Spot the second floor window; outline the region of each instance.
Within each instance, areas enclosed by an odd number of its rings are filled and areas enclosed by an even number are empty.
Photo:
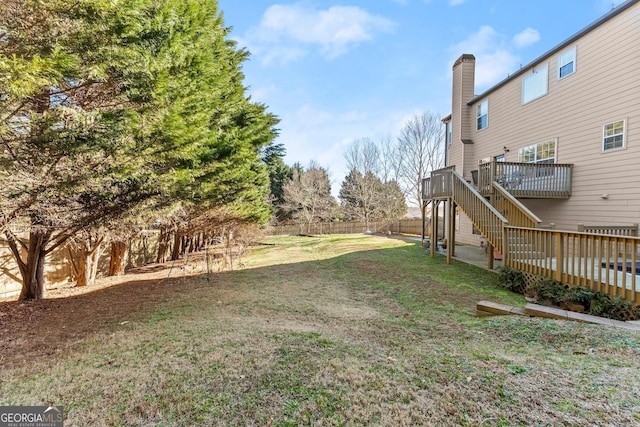
[[[603,151],[611,150],[619,148],[624,148],[624,135],[625,121],[621,120],[615,122],[604,125],[603,134]]]
[[[548,64],[544,64],[532,70],[533,71],[522,80],[522,103],[525,104],[531,101],[547,94],[548,88]]]
[[[476,110],[477,125],[476,130],[482,130],[488,126],[488,100],[485,100],[476,106],[477,112]]]
[[[562,53],[558,58],[558,79],[561,79],[569,75],[574,73],[576,68],[575,66],[576,58],[576,50],[575,45],[574,47]]]

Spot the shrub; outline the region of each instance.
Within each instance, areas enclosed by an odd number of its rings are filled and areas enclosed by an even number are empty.
[[[507,267],[502,266],[498,267],[499,279],[499,284],[506,289],[510,290],[517,293],[524,294],[526,290],[526,285],[524,276],[522,272],[518,270],[509,268]]]
[[[630,320],[640,320],[640,306],[635,306],[628,301],[623,300],[619,297],[615,297],[612,299],[613,303],[612,308],[609,313],[611,319]]]
[[[553,279],[545,278],[540,280],[533,285],[532,288],[538,299],[542,301],[547,301],[553,304],[559,304],[562,298],[568,290],[568,286],[565,285]]]
[[[570,287],[566,289],[563,295],[561,295],[558,302],[571,303],[582,305],[588,312],[592,301],[597,293],[588,288],[577,286],[579,287]]]
[[[588,314],[619,320],[640,320],[640,306],[634,306],[631,302],[599,292],[594,291],[585,287],[570,287],[551,278],[541,278],[530,286],[526,285],[523,273],[518,270],[502,266],[498,268],[500,286],[519,294],[533,293],[539,301],[555,305],[561,305],[565,303],[573,303],[583,306]]]

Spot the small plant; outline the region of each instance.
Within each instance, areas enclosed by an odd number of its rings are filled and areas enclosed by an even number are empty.
[[[626,301],[619,297],[612,297],[611,300],[611,308],[606,317],[613,319],[626,320],[636,320],[640,318],[640,307],[636,307],[628,301]]]
[[[569,287],[553,279],[548,278],[544,278],[533,285],[532,288],[533,292],[536,294],[538,299],[542,301],[546,301],[553,304],[559,304],[562,298],[566,293]]]
[[[595,293],[593,297],[590,302],[589,309],[590,314],[604,317],[608,317],[607,315],[612,309],[613,302],[609,296],[605,294],[601,293]]]
[[[560,302],[578,304],[584,307],[587,312],[590,308],[591,302],[594,298],[597,293],[588,288],[577,286],[579,287],[571,287],[565,290],[564,294],[560,296],[559,301]]]
[[[499,277],[499,284],[506,289],[510,290],[517,293],[524,294],[527,288],[524,276],[522,272],[516,269],[512,269],[501,265],[498,269]]]
[[[640,319],[640,306],[635,306],[631,303],[618,297],[611,297],[606,294],[594,291],[585,287],[570,287],[560,282],[550,278],[541,278],[531,285],[526,285],[524,276],[521,271],[502,266],[497,269],[499,274],[498,284],[504,288],[520,294],[533,295],[541,302],[562,307],[566,306],[577,311],[583,311],[589,314],[623,321]],[[575,309],[570,305],[576,305],[580,309]]]

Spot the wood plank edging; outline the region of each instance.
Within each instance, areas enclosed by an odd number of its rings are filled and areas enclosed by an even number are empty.
[[[523,308],[511,306],[504,304],[497,303],[489,301],[481,301],[477,303],[476,310],[478,312],[482,312],[482,315],[513,315],[511,314],[520,315],[527,315]]]
[[[505,304],[497,303],[489,301],[479,301],[476,307],[476,316],[481,317],[499,315],[520,315],[574,321],[610,326],[635,331],[640,331],[640,322],[628,322],[604,318],[587,314],[574,312],[558,308],[529,303],[523,308],[510,306]]]
[[[537,304],[527,303],[523,311],[528,315],[546,318],[567,320],[611,326],[629,330],[640,331],[640,325],[632,323],[616,320],[604,318],[587,314],[574,312],[558,308],[539,305]]]

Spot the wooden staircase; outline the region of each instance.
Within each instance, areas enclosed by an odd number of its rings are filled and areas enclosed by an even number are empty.
[[[496,180],[489,185],[479,185],[480,192],[455,171],[455,167],[449,167],[432,172],[430,177],[423,180],[423,207],[428,200],[432,207],[432,235],[437,235],[438,205],[443,201],[448,202],[447,263],[454,256],[455,242],[455,210],[456,206],[467,216],[484,237],[491,249],[496,249],[503,254],[502,266],[519,270],[529,277],[548,277],[570,286],[582,286],[640,305],[640,237],[614,232],[607,226],[604,234],[602,230],[586,231],[557,230],[542,225],[540,220],[515,197],[515,193]],[[487,255],[488,267],[493,269],[493,256]],[[435,257],[435,245],[431,245],[431,254]],[[557,198],[568,197],[569,193],[565,192]]]
[[[514,254],[525,252],[531,252],[536,249],[532,243],[521,239],[510,242],[505,241],[503,229],[507,224],[520,227],[537,228],[541,226],[541,220],[497,182],[493,182],[493,195],[488,200],[473,186],[466,181],[452,166],[432,172],[431,176],[423,185],[423,197],[428,196],[432,199],[448,199],[463,211],[492,247],[502,253],[506,252]]]

